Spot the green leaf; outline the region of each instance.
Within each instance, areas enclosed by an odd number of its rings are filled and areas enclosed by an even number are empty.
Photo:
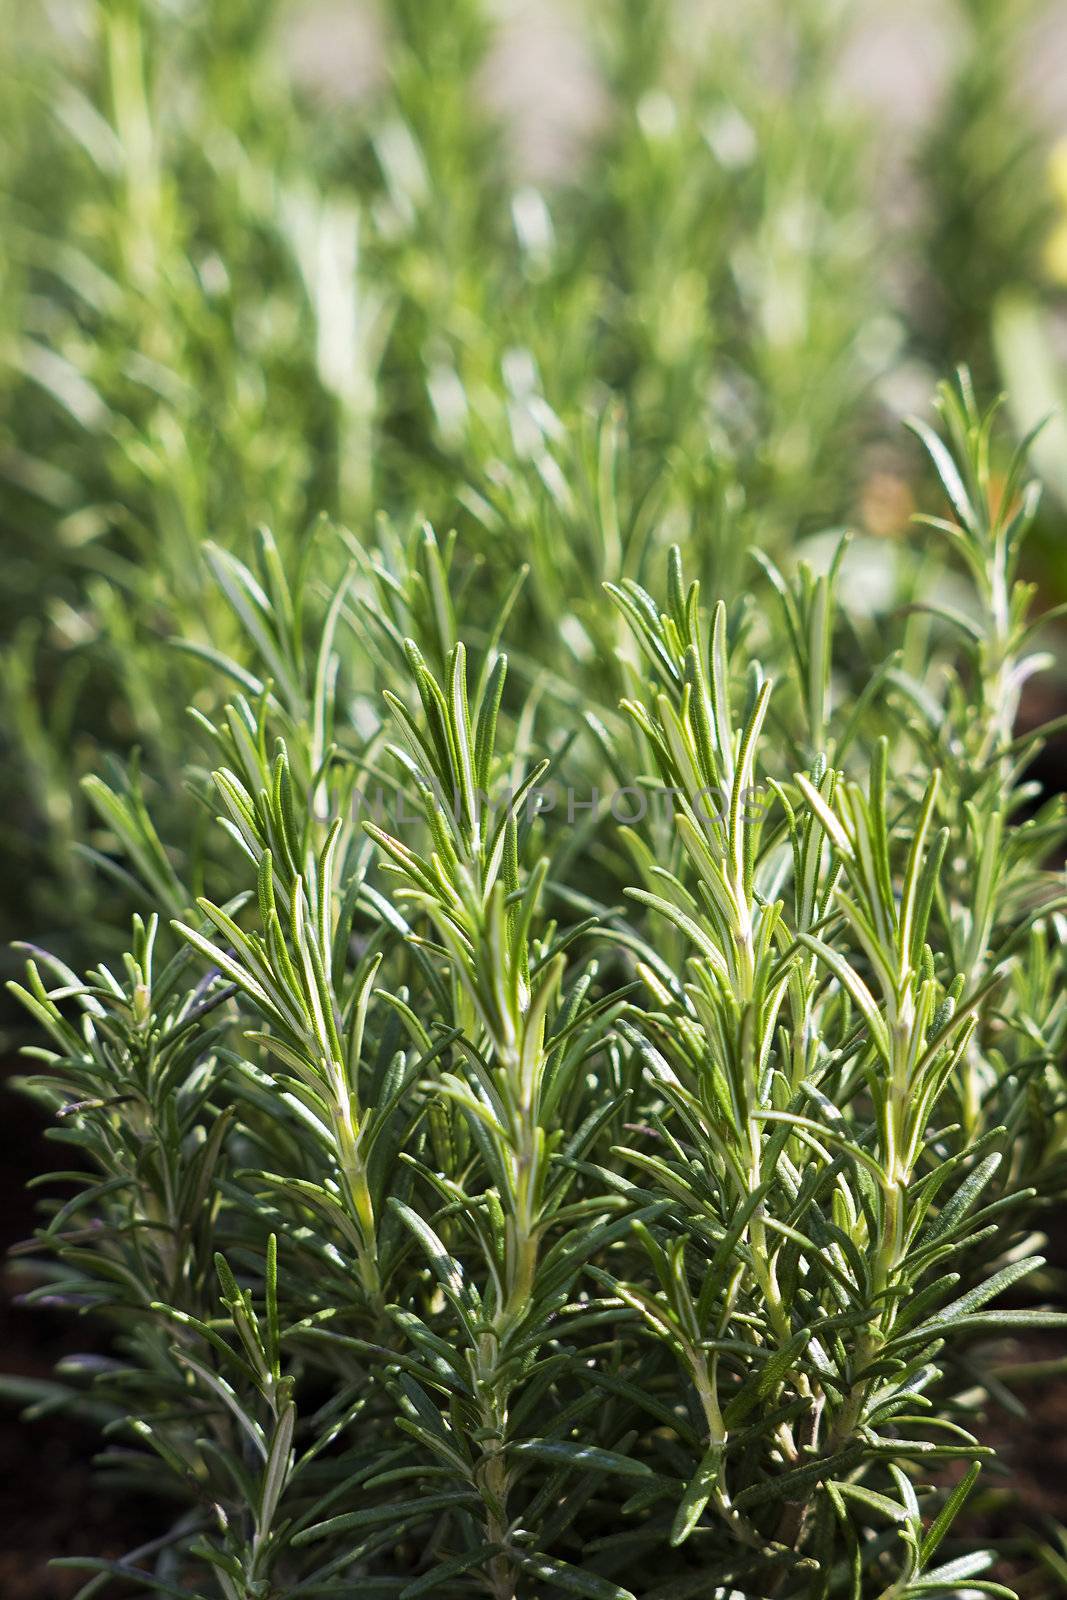
[[[867,1509],[875,1512],[893,1522],[904,1523],[908,1522],[908,1512],[905,1508],[885,1495],[862,1484],[840,1480],[833,1480],[833,1487],[842,1498],[852,1500]]]
[[[509,1447],[509,1454],[522,1458],[530,1458],[568,1467],[573,1470],[603,1473],[632,1478],[645,1478],[654,1476],[652,1469],[645,1463],[600,1447],[575,1443],[570,1441],[537,1439],[520,1441]]]
[[[319,1541],[324,1538],[368,1529],[385,1524],[399,1528],[432,1516],[438,1512],[476,1503],[478,1498],[470,1489],[457,1489],[422,1496],[412,1500],[368,1507],[352,1512],[342,1514],[302,1530],[292,1537],[292,1545],[299,1546]]]
[[[710,1498],[714,1492],[721,1473],[723,1448],[719,1443],[709,1447],[698,1468],[686,1488],[673,1519],[670,1536],[671,1546],[678,1546],[686,1541],[698,1523]]]
[[[417,1600],[417,1597],[430,1594],[453,1579],[484,1565],[499,1552],[500,1547],[484,1543],[477,1548],[435,1565],[428,1573],[408,1584],[401,1590],[399,1600]]]
[[[981,1473],[981,1462],[975,1461],[966,1474],[951,1491],[923,1538],[920,1551],[921,1567],[926,1568],[969,1496]]]
[[[636,1600],[632,1593],[608,1580],[554,1558],[542,1555],[529,1554],[520,1549],[510,1553],[522,1570],[545,1582],[549,1582],[565,1592],[585,1596],[592,1600]]]
[[[931,458],[944,487],[945,491],[964,527],[972,533],[977,532],[977,517],[955,463],[948,449],[934,430],[918,418],[908,418],[905,424],[922,442]]]

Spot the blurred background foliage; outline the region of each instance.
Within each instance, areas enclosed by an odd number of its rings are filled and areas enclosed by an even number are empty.
[[[143,782],[163,838],[198,837],[179,773],[195,738],[183,709],[208,695],[204,651],[242,649],[233,620],[205,579],[203,540],[247,556],[257,524],[268,522],[288,570],[307,560],[322,592],[338,581],[312,524],[325,514],[388,565],[423,517],[458,534],[455,559],[471,638],[523,563],[530,565],[508,632],[518,670],[607,717],[617,697],[615,622],[598,600],[603,580],[643,576],[675,540],[711,592],[737,597],[753,581],[746,546],[788,556],[830,527],[854,526],[845,590],[862,624],[899,599],[895,560],[925,469],[898,422],[926,405],[935,378],[966,358],[983,387],[1006,385],[1018,430],[1067,398],[1067,25],[1063,7],[997,0],[855,0],[514,0],[50,0],[8,10],[0,46],[0,539],[3,543],[0,828],[7,936],[28,934],[76,961],[100,955],[130,909],[111,834],[79,780],[119,755],[108,781],[133,804]],[[1046,602],[1066,596],[1067,424],[1056,418],[1035,449],[1049,488],[1035,551]]]

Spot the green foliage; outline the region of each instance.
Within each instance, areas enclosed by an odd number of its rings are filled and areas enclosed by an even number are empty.
[[[777,557],[800,532],[845,521],[864,491],[867,443],[886,438],[884,403],[917,348],[940,370],[982,342],[973,326],[1048,210],[1043,196],[1001,174],[1001,145],[988,131],[1024,126],[1005,100],[999,43],[967,50],[923,165],[930,217],[946,217],[949,190],[968,195],[939,244],[939,283],[966,292],[966,313],[931,332],[880,266],[891,251],[933,248],[921,232],[904,240],[871,181],[885,137],[839,82],[849,6],[757,0],[729,24],[662,0],[574,6],[547,34],[562,51],[509,100],[508,84],[544,30],[537,17],[506,24],[485,1],[334,9],[269,0],[78,0],[58,22],[26,6],[0,45],[4,146],[0,161],[0,532],[5,570],[0,735],[5,743],[2,849],[19,867],[8,933],[32,928],[81,963],[96,955],[95,924],[115,955],[132,904],[116,890],[102,902],[79,845],[111,846],[110,820],[78,786],[109,752],[143,751],[157,820],[196,876],[203,848],[183,789],[187,702],[211,703],[211,674],[163,646],[172,637],[239,655],[244,647],[197,562],[204,538],[247,560],[255,526],[270,523],[289,571],[298,567],[311,518],[324,511],[371,542],[374,515],[457,528],[486,575],[466,613],[476,642],[520,564],[530,565],[511,634],[517,667],[544,672],[603,712],[616,705],[618,621],[599,601],[602,581],[656,583],[671,542],[684,545],[690,570],[730,601],[745,589],[748,542]],[[555,106],[538,75],[577,79],[574,106]],[[1001,88],[992,111],[967,76],[983,60]],[[989,268],[988,294],[966,275]],[[316,574],[330,586],[344,562]]]
[[[849,634],[837,597],[847,549],[823,572],[753,564],[753,607],[706,606],[672,551],[660,600],[627,578],[601,601],[620,616],[620,717],[562,717],[551,689],[517,682],[500,647],[517,602],[467,651],[460,549],[424,529],[374,550],[322,529],[323,560],[349,573],[328,595],[260,538],[255,569],[210,549],[206,561],[248,665],[202,653],[233,696],[216,717],[196,716],[205,749],[188,782],[213,809],[222,899],[183,884],[153,826],[136,774],[96,790],[143,900],[173,918],[138,920],[119,976],[103,966],[84,980],[36,954],[18,994],[52,1042],[28,1088],[60,1114],[55,1134],[77,1152],[71,1200],[51,1200],[26,1267],[38,1298],[85,1307],[114,1328],[115,1359],[66,1364],[72,1399],[107,1419],[106,1472],[144,1486],[147,1450],[163,1462],[168,1532],[131,1564],[86,1561],[89,1595],[114,1578],[156,1593],[250,1597],[359,1594],[840,1597],[1011,1594],[988,1575],[995,1555],[960,1538],[956,1519],[989,1453],[973,1426],[1005,1330],[1063,1324],[1034,1301],[1033,1222],[1064,1181],[1063,879],[1044,867],[1067,832],[1059,800],[1029,811],[1025,771],[1042,734],[1015,734],[1019,686],[1041,664],[1017,556],[1037,501],[1021,448],[1003,473],[992,472],[994,413],[977,410],[966,375],[940,393],[941,432],[916,422],[942,482],[950,514],[925,518],[938,551],[885,659],[847,665]],[[953,608],[940,600],[948,572],[971,591]],[[957,1460],[966,1470],[951,1491],[935,1469]]]
[[[322,1596],[636,1600],[884,1600],[1009,1593],[961,1514],[988,1460],[982,1408],[1005,1390],[1004,1335],[1063,1326],[1040,1255],[1043,1218],[1067,1189],[1064,811],[1029,775],[1048,733],[1019,712],[1028,681],[1049,666],[1022,551],[1039,514],[1028,462],[1061,474],[1029,408],[1055,390],[1034,298],[1004,297],[1046,226],[1046,198],[1020,179],[1035,147],[1011,100],[1021,30],[1004,8],[976,0],[942,110],[918,151],[919,219],[904,229],[871,187],[888,138],[840,82],[849,6],[755,0],[726,22],[671,0],[616,0],[560,10],[585,121],[554,165],[548,124],[529,130],[509,75],[531,40],[483,0],[352,8],[356,54],[333,8],[316,22],[273,0],[84,0],[58,29],[25,7],[1,43],[0,264],[3,856],[18,869],[11,921],[34,938],[15,994],[34,1032],[26,1078],[70,1164],[46,1182],[39,1231],[16,1255],[27,1300],[86,1313],[105,1352],[65,1359],[55,1383],[6,1385],[33,1408],[74,1407],[103,1428],[102,1474],[151,1506],[159,1536],[121,1562],[72,1557],[90,1595],[148,1593],[231,1600]],[[914,428],[946,503],[891,538],[847,537],[884,453],[908,505],[927,469],[886,422],[920,355],[941,371],[965,348],[984,377],[993,296],[1001,360],[1024,333],[1013,453],[963,370]],[[899,295],[915,254],[934,309]],[[1063,1538],[1051,1528],[1035,1559],[1060,1576]]]

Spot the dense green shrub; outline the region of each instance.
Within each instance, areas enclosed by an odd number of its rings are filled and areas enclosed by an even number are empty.
[[[1062,493],[1055,424],[1032,451],[1025,430],[1056,386],[1047,295],[1028,280],[1050,223],[1036,131],[1018,112],[1023,13],[973,0],[941,105],[907,150],[848,89],[844,45],[865,19],[846,4],[753,2],[732,19],[668,0],[613,0],[542,16],[578,86],[553,123],[517,68],[535,35],[482,0],[403,0],[310,19],[272,0],[86,0],[58,18],[24,10],[1,41],[0,540],[4,546],[1,849],[17,885],[4,914],[33,943],[19,984],[40,1068],[27,1082],[71,1155],[16,1266],[30,1300],[84,1312],[96,1338],[49,1383],[6,1387],[104,1426],[103,1474],[150,1505],[159,1536],[122,1563],[91,1560],[84,1590],[266,1600],[300,1595],[785,1600],[1009,1594],[962,1510],[985,1459],[984,1406],[1007,1391],[1005,1332],[1059,1326],[1038,1230],[1065,1193],[1063,809],[1031,777],[1045,735],[1019,703],[1050,642],[1019,561],[1040,516],[1029,457]],[[1015,453],[961,373],[915,446],[897,420],[960,354],[1014,372]]]
[[[890,1596],[1009,1594],[952,1526],[988,1452],[969,1428],[1004,1330],[1061,1323],[1016,1296],[1037,1267],[1031,1230],[1064,1182],[1062,878],[1044,867],[1066,830],[1059,800],[1034,808],[1024,771],[1040,736],[1014,733],[1020,685],[1041,665],[1017,557],[1037,500],[1021,449],[1000,475],[990,465],[992,414],[978,414],[965,377],[939,401],[947,438],[917,423],[948,494],[948,516],[931,516],[889,655],[837,605],[844,544],[824,570],[783,574],[762,554],[749,605],[704,604],[672,551],[655,598],[630,579],[608,587],[599,670],[622,704],[602,714],[560,677],[509,669],[502,647],[517,594],[462,642],[481,571],[430,532],[362,552],[320,601],[310,563],[291,581],[265,538],[256,571],[216,552],[212,569],[254,665],[213,661],[235,695],[218,718],[200,717],[229,899],[192,898],[142,807],[99,785],[96,798],[148,893],[123,965],[79,979],[38,955],[19,995],[53,1041],[32,1084],[80,1160],[70,1199],[49,1201],[33,1295],[83,1308],[114,1328],[115,1359],[65,1363],[110,1425],[106,1469],[144,1492],[146,1451],[164,1462],[167,1533],[137,1559],[94,1567],[154,1592],[250,1597],[311,1595]],[[950,1493],[940,1467],[959,1460],[968,1469]]]

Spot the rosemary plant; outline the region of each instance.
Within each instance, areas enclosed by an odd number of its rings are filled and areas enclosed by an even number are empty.
[[[888,452],[890,502],[914,490],[894,443],[899,392],[913,393],[917,351],[935,374],[965,351],[984,368],[991,301],[1023,274],[1049,223],[1047,199],[1019,160],[1038,151],[1012,83],[1025,58],[1032,7],[970,0],[945,102],[913,160],[914,225],[884,202],[886,130],[847,82],[867,10],[846,0],[750,0],[735,18],[677,0],[510,7],[474,0],[323,5],[314,0],[76,0],[58,12],[24,6],[0,42],[0,373],[0,539],[3,551],[0,847],[17,882],[5,935],[31,931],[79,965],[98,955],[98,928],[115,960],[136,897],[114,879],[100,896],[95,850],[111,825],[81,781],[114,752],[143,751],[146,792],[177,869],[189,880],[226,862],[186,799],[184,705],[212,702],[212,674],[194,652],[163,648],[174,637],[245,659],[240,630],[201,579],[197,551],[206,536],[248,562],[253,528],[270,521],[289,571],[299,563],[307,521],[320,511],[365,532],[382,509],[401,530],[420,517],[457,530],[486,579],[462,609],[470,647],[480,646],[520,563],[530,565],[508,636],[516,672],[548,670],[607,725],[618,699],[619,616],[602,602],[601,583],[633,578],[656,590],[673,540],[686,547],[689,571],[731,604],[748,586],[747,543],[779,558],[800,533],[856,518]],[[340,581],[345,552],[321,540],[319,582]]]
[[[750,604],[703,592],[674,549],[653,594],[627,576],[607,588],[594,629],[614,650],[597,674],[616,711],[503,653],[523,578],[486,608],[479,566],[425,525],[406,544],[383,525],[377,547],[322,526],[311,559],[292,565],[263,534],[252,564],[208,550],[222,639],[194,647],[220,694],[195,710],[187,782],[218,820],[202,881],[185,881],[183,840],[163,842],[135,771],[94,783],[111,853],[142,903],[125,958],[80,977],[36,950],[16,991],[49,1041],[27,1086],[57,1117],[53,1135],[73,1151],[21,1261],[30,1299],[81,1308],[111,1333],[110,1355],[65,1361],[68,1401],[105,1420],[104,1474],[158,1498],[159,1537],[123,1561],[80,1558],[89,1595],[128,1592],[262,1600],[301,1596],[801,1600],[1012,1595],[958,1516],[989,1456],[980,1419],[1012,1330],[1053,1327],[1034,1234],[1064,1185],[1064,984],[1063,805],[1036,796],[1025,774],[1042,733],[1016,731],[1021,684],[1044,665],[1018,556],[1037,504],[1023,446],[996,472],[995,411],[980,412],[966,377],[939,392],[940,430],[917,422],[949,504],[918,527],[910,600],[875,635],[840,602],[845,542],[827,567],[753,562]]]

